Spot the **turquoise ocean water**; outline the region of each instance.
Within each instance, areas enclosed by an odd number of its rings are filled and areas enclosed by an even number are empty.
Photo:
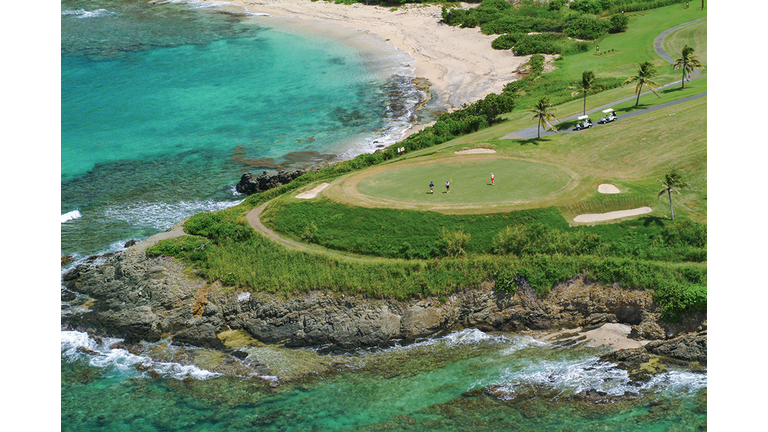
[[[243,172],[308,166],[369,151],[397,140],[411,123],[420,94],[409,80],[411,58],[372,36],[351,29],[251,15],[225,4],[123,0],[66,0],[61,2],[61,140],[61,253],[76,258],[64,272],[89,255],[119,250],[127,240],[143,238],[164,230],[191,214],[228,207],[243,200],[233,188]],[[350,353],[323,354],[309,349],[292,350],[259,345],[240,348],[249,355],[243,359],[208,350],[157,343],[126,351],[111,339],[98,339],[84,333],[61,330],[61,429],[67,431],[392,430],[691,431],[706,428],[706,373],[673,371],[658,375],[645,384],[631,383],[624,372],[596,360],[603,348],[560,348],[519,335],[463,330],[407,346]],[[63,292],[62,314],[71,313]]]

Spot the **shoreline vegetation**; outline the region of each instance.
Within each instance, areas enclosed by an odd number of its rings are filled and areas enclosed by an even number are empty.
[[[677,321],[687,314],[706,312],[706,134],[685,129],[706,119],[706,103],[685,103],[694,116],[680,123],[664,110],[654,128],[639,129],[635,120],[606,131],[593,130],[591,137],[631,139],[639,134],[649,134],[654,145],[661,136],[675,135],[663,148],[683,147],[675,153],[657,155],[638,165],[620,146],[603,146],[604,154],[591,148],[586,135],[570,134],[539,140],[499,140],[502,135],[530,124],[530,114],[523,113],[533,99],[555,91],[561,95],[552,98],[563,112],[581,113],[582,103],[590,108],[632,94],[632,90],[618,85],[638,58],[648,57],[648,53],[630,53],[630,47],[619,48],[626,58],[579,53],[587,63],[605,59],[604,66],[594,68],[607,84],[603,94],[591,94],[587,102],[570,96],[570,89],[552,89],[566,82],[563,75],[580,67],[572,56],[559,63],[557,72],[545,73],[547,58],[539,54],[522,57],[490,47],[495,36],[482,35],[477,29],[459,28],[439,24],[439,7],[414,5],[399,13],[383,7],[284,1],[256,2],[235,0],[253,12],[335,22],[376,33],[415,58],[416,76],[429,79],[435,90],[461,109],[441,115],[435,124],[424,128],[400,142],[407,159],[482,145],[534,159],[551,156],[559,163],[590,160],[579,174],[580,187],[570,203],[560,202],[538,209],[507,213],[520,220],[516,227],[494,226],[488,237],[494,249],[471,247],[471,235],[460,228],[459,216],[445,216],[441,224],[458,224],[455,230],[442,230],[419,245],[400,242],[400,250],[388,245],[368,253],[369,261],[351,262],[321,254],[287,250],[253,231],[244,217],[252,209],[294,191],[327,182],[374,165],[392,164],[403,158],[392,146],[308,173],[281,187],[249,196],[242,204],[220,212],[195,214],[184,223],[185,236],[160,241],[146,251],[148,257],[173,256],[189,265],[187,270],[211,284],[222,283],[224,292],[240,289],[291,296],[318,290],[341,295],[357,295],[404,300],[434,298],[439,302],[456,293],[485,285],[511,295],[522,291],[544,298],[554,287],[577,276],[604,285],[651,291],[664,320]],[[679,201],[674,224],[658,214],[616,224],[602,224],[593,229],[569,226],[562,217],[573,210],[615,210],[656,195],[655,179],[671,164],[680,168],[693,185]],[[314,219],[295,216],[302,224],[283,231],[302,241],[324,245],[318,240],[330,226]],[[631,191],[626,201],[595,196],[596,185],[614,176]],[[631,17],[628,28],[641,21],[650,27],[654,10]],[[670,68],[656,79],[661,83],[672,82],[679,74]],[[373,236],[369,215],[362,215],[358,220]],[[331,207],[327,220],[349,212]],[[307,199],[311,214],[325,204]],[[436,50],[440,47],[467,55],[459,58]],[[513,81],[514,73],[527,65],[528,73]],[[442,36],[461,34],[456,46]],[[620,167],[611,171],[600,166],[607,161]],[[643,35],[653,37],[665,20]],[[617,47],[631,38],[625,35],[617,35]],[[372,244],[370,236],[359,234],[359,242]],[[397,224],[413,224],[413,213]],[[641,108],[658,102],[645,97]],[[353,247],[337,247],[353,253],[362,253]],[[665,18],[679,25],[679,16]],[[654,209],[665,206],[651,201]]]

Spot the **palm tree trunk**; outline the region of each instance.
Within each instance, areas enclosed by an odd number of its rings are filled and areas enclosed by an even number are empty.
[[[684,62],[682,66],[683,73],[682,76],[682,88],[684,88],[686,74],[687,66],[687,62]]]
[[[670,204],[671,220],[674,220],[674,215],[672,203],[671,194],[671,189],[668,189],[668,193]]]
[[[583,115],[586,115],[586,103],[587,93],[585,90],[584,95],[584,102]]]
[[[538,127],[537,126],[538,139],[540,139],[540,134],[542,119],[540,118],[537,125]]]
[[[639,104],[639,98],[642,90],[642,86],[638,91],[637,96],[637,98],[635,107],[637,107]]]

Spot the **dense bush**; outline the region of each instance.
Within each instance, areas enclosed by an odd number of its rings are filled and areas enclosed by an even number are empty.
[[[613,14],[610,19],[610,24],[609,33],[618,33],[626,31],[628,27],[629,20],[627,16],[623,14]]]
[[[467,233],[462,230],[455,230],[444,227],[440,231],[440,236],[438,240],[438,247],[443,254],[450,257],[456,257],[466,255],[466,248],[471,238],[471,234]]]
[[[244,221],[239,221],[235,220],[231,217],[226,217],[227,213],[214,212],[216,213],[199,213],[189,218],[184,225],[184,230],[189,234],[208,238],[212,241],[218,243],[230,241],[237,241],[249,238],[253,233],[252,229],[245,225]]]
[[[594,40],[606,34],[610,25],[608,22],[598,19],[593,16],[584,15],[568,23],[564,29],[564,33],[573,38],[588,40]]]
[[[547,33],[530,35],[523,33],[510,33],[512,34],[501,35],[492,42],[492,48],[502,50],[513,49],[515,54],[521,56],[538,53],[539,54],[564,54],[573,52],[584,51],[588,49],[589,44],[585,42],[571,40],[561,33]]]
[[[596,15],[610,8],[612,4],[612,0],[577,0],[570,3],[569,6],[570,9],[578,11],[584,14],[589,14]]]
[[[674,4],[681,3],[686,0],[617,0],[612,3],[608,11],[612,14],[658,8]]]
[[[688,220],[682,220],[669,225],[661,232],[660,237],[665,245],[674,246],[691,246],[701,248],[706,248],[707,244],[707,230],[705,225]]]
[[[679,320],[683,314],[697,312],[706,310],[707,306],[707,290],[705,285],[696,283],[691,284],[687,283],[663,283],[654,290],[654,301],[660,305],[660,309],[662,313],[661,320],[674,322]]]

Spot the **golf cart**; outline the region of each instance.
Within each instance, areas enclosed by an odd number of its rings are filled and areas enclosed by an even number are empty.
[[[581,130],[585,129],[590,128],[593,126],[591,119],[586,115],[582,116],[579,116],[578,119],[581,122],[576,124],[576,130]]]
[[[601,111],[605,114],[605,117],[601,118],[600,123],[605,124],[617,120],[617,116],[615,112],[612,108],[610,108]]]

